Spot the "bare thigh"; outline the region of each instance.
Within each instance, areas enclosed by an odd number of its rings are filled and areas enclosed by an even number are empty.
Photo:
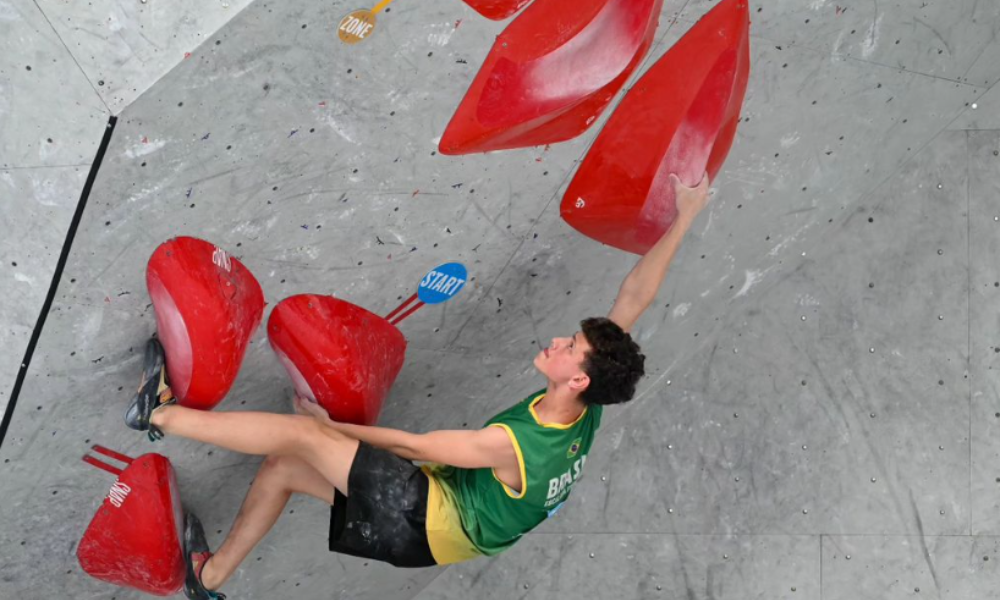
[[[310,467],[345,496],[349,496],[348,483],[349,476],[360,441],[343,434],[311,418],[304,417],[299,423],[303,428],[300,439],[300,450],[283,457],[295,457],[303,461],[304,465]]]
[[[265,472],[280,479],[280,482],[284,488],[294,493],[308,495],[332,505],[334,501],[335,487],[324,475],[305,460],[296,456],[284,455],[267,457],[261,467],[261,473]]]

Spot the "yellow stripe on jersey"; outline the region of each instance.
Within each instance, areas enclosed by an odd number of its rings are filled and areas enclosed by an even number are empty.
[[[554,429],[567,430],[572,428],[584,418],[588,411],[588,407],[585,406],[580,415],[572,422],[567,424],[557,423],[551,423],[543,422],[535,410],[535,405],[539,403],[545,396],[545,394],[541,394],[529,404],[528,408],[531,415],[537,424],[543,427]]]
[[[515,499],[522,499],[525,495],[527,491],[527,480],[525,463],[521,449],[517,439],[513,431],[508,425],[500,423],[495,423],[488,426],[494,426],[503,428],[507,433],[514,448],[518,460],[522,490],[518,493],[501,481],[496,475],[495,469],[491,469],[494,479],[499,483],[510,498]]]
[[[432,555],[437,563],[442,565],[455,563],[481,556],[481,553],[467,537],[462,526],[461,517],[455,502],[446,487],[439,483],[431,466],[425,465],[421,467],[429,481],[427,511],[425,524],[428,542]]]

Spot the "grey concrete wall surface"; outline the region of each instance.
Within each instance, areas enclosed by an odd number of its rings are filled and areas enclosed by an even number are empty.
[[[871,3],[781,0],[754,6],[753,71],[737,142],[705,211],[680,250],[654,307],[641,319],[634,333],[646,352],[648,374],[631,404],[607,410],[587,470],[566,508],[505,554],[451,567],[409,571],[326,552],[328,508],[308,499],[296,499],[224,590],[233,598],[994,598],[1000,588],[1000,402],[994,368],[1000,359],[995,307],[1000,298],[1000,5],[976,1]],[[253,2],[136,99],[125,96],[115,44],[95,42],[93,69],[80,59],[80,70],[116,83],[80,105],[50,110],[78,125],[80,150],[59,162],[41,163],[37,131],[9,137],[4,120],[3,150],[28,166],[61,169],[58,184],[71,189],[88,167],[82,139],[93,130],[93,147],[117,101],[125,106],[72,249],[0,457],[0,597],[139,598],[86,576],[73,553],[111,478],[78,461],[94,442],[134,455],[157,450],[176,466],[185,503],[200,514],[216,547],[234,517],[259,460],[172,437],[153,447],[119,420],[154,325],[143,269],[154,247],[176,234],[211,240],[237,255],[259,278],[271,306],[292,293],[328,292],[384,315],[414,289],[419,275],[443,261],[467,263],[472,280],[460,297],[443,307],[426,308],[400,326],[409,341],[407,362],[382,411],[381,425],[420,431],[472,427],[544,384],[530,358],[550,337],[570,333],[584,317],[606,313],[635,258],[580,236],[558,218],[558,203],[570,178],[605,119],[578,139],[549,147],[449,158],[436,153],[436,142],[502,25],[480,18],[458,1],[394,2],[369,41],[349,48],[336,40],[338,18],[359,7],[345,2]],[[268,347],[263,328],[257,332],[231,396],[217,410],[288,411],[291,385]],[[647,68],[713,3],[668,1]],[[0,179],[13,197],[42,205],[57,171],[12,170]],[[42,262],[3,268],[6,280],[47,279]],[[36,239],[22,220],[9,220],[16,249]],[[46,82],[19,83],[44,103]],[[40,296],[18,296],[9,306],[40,307]],[[122,39],[142,36],[127,22]]]
[[[110,115],[119,112],[248,4],[249,0],[229,0],[214,2],[129,2],[93,1],[81,4],[59,1],[0,0],[0,221],[5,235],[0,236],[0,279],[6,292],[0,311],[0,411],[5,408],[54,273],[61,248]]]

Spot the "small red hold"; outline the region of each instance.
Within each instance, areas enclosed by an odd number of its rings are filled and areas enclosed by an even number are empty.
[[[536,160],[534,161],[539,163],[543,161],[544,160],[540,157],[539,157],[535,159]]]
[[[319,104],[320,107],[325,107],[327,106],[327,102],[325,101],[321,101]]]
[[[455,24],[455,29],[457,29],[460,25],[462,23],[462,19],[458,19]]]
[[[838,5],[837,7],[836,5],[836,13],[838,16],[846,12],[847,8],[846,7],[842,7]]]
[[[148,144],[148,138],[145,136],[144,135],[141,139],[141,143],[144,144]]]
[[[414,197],[418,195],[420,191],[419,189],[418,189],[413,192],[411,197]]]
[[[184,59],[188,59],[191,55],[191,53],[189,52],[185,52],[184,55]]]
[[[106,296],[104,300],[104,302],[110,304],[111,302],[111,300],[109,296]]]

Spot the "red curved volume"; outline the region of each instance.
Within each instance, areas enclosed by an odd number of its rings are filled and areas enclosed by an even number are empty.
[[[183,520],[182,508],[174,472],[169,461],[159,454],[146,454],[131,462],[118,478],[88,527],[77,549],[77,558],[83,570],[97,579],[160,596],[168,596],[179,592],[184,582],[185,566],[181,544]]]
[[[226,395],[234,382],[251,337],[261,321],[265,304],[260,284],[242,263],[211,243],[191,237],[177,237],[159,246],[150,258],[147,270],[147,285],[156,313],[158,334],[166,354],[168,376],[172,390],[182,405],[205,410],[213,409]]]
[[[405,358],[406,340],[398,329],[383,318],[353,304],[328,296],[305,294],[290,297],[280,302],[271,313],[268,324],[268,334],[271,346],[291,377],[298,395],[318,402],[337,421],[368,425],[376,422],[384,400],[402,367]]]
[[[444,154],[464,154],[533,146],[565,141],[583,133],[603,111],[643,58],[651,45],[663,0],[538,0],[522,12],[498,38],[443,135],[438,149]]]
[[[672,225],[676,217],[675,197],[668,176],[675,172],[685,185],[696,186],[706,170],[713,179],[719,171],[733,143],[746,90],[750,67],[749,48],[749,16],[747,0],[722,0],[673,47],[629,90],[586,156],[562,201],[561,215],[573,228],[598,241],[633,253],[645,254]]]
[[[494,20],[502,20],[507,19],[532,0],[464,0],[466,3],[484,17]]]

